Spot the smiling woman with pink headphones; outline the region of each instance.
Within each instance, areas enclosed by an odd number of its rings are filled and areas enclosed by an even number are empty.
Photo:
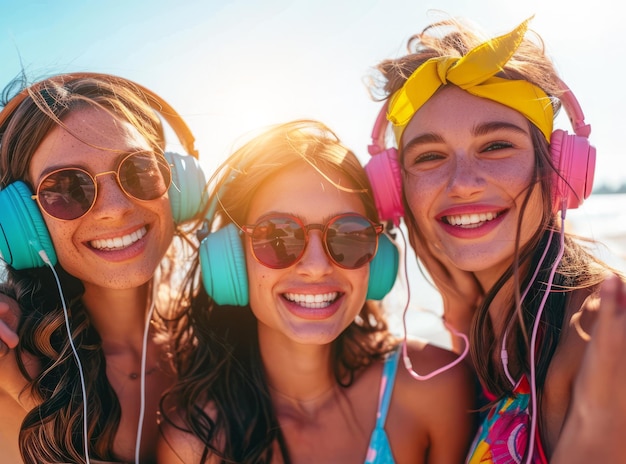
[[[554,454],[567,463],[558,439],[567,416],[582,410],[572,400],[571,387],[577,376],[597,316],[598,288],[613,271],[589,254],[581,244],[565,230],[565,210],[578,207],[591,192],[595,163],[595,148],[589,144],[590,128],[574,95],[559,78],[540,41],[529,38],[527,20],[505,35],[483,42],[476,31],[453,18],[431,25],[409,40],[409,55],[379,63],[387,100],[376,123],[370,152],[373,156],[367,167],[381,216],[397,224],[404,216],[411,244],[443,296],[445,323],[470,336],[471,360],[482,385],[486,401],[482,422],[466,461],[470,463],[547,462]],[[552,128],[554,117],[561,106],[567,111],[574,133]],[[615,451],[597,462],[624,462],[624,450]],[[386,148],[385,128],[390,122],[397,148]],[[607,304],[624,302],[618,291],[604,296]],[[460,350],[455,337],[453,347]]]

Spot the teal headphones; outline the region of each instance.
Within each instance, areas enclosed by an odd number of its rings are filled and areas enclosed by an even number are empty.
[[[52,241],[36,201],[32,199],[32,191],[23,181],[16,181],[0,191],[0,258],[15,269],[43,267],[48,259],[54,266],[57,260]],[[190,220],[201,210],[206,181],[205,176],[197,160],[198,155],[194,147],[194,138],[181,117],[173,108],[157,95],[136,83],[128,81],[145,93],[153,109],[163,117],[172,128],[189,155],[182,155],[175,153],[165,153],[166,157],[171,166],[172,182],[168,192],[173,218],[177,224]],[[0,113],[0,127],[4,124],[29,94],[27,88],[11,100]],[[109,77],[99,73],[77,73],[63,76],[66,80],[93,77]],[[32,89],[37,91],[37,83]],[[126,80],[118,77],[111,76],[116,79]]]
[[[246,306],[249,302],[249,286],[246,266],[246,262],[242,239],[242,233],[235,224],[229,222],[227,226],[207,235],[201,242],[199,253],[204,287],[213,300],[221,305]],[[369,264],[370,268],[367,296],[367,300],[382,300],[391,290],[396,280],[399,263],[399,252],[388,236],[383,233],[379,235],[377,253]],[[210,206],[208,217],[212,217],[217,208],[217,198],[224,195],[227,185],[232,179],[224,184]]]

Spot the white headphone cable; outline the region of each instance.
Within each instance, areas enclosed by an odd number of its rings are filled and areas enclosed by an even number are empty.
[[[140,409],[137,432],[135,451],[135,463],[139,464],[140,458],[141,439],[143,430],[143,424],[145,413],[145,393],[146,387],[145,383],[146,379],[146,372],[147,350],[148,338],[150,325],[155,308],[156,296],[156,286],[153,281],[153,290],[152,301],[149,309],[146,318],[142,343],[141,371],[140,376]]]
[[[83,426],[84,448],[86,463],[89,464],[90,462],[88,447],[88,416],[86,387],[82,365],[76,348],[74,344],[70,324],[68,311],[59,278],[52,264],[44,250],[39,247],[38,253],[46,265],[50,267],[55,279],[61,300],[64,314],[65,324],[66,330],[71,348],[78,367],[81,385],[83,400]]]

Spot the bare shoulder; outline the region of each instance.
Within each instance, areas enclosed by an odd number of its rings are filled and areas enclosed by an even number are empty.
[[[389,419],[386,427],[396,462],[462,462],[472,439],[475,428],[474,410],[476,399],[476,384],[472,371],[464,361],[457,362],[458,356],[450,351],[424,342],[414,340],[407,342],[407,357],[410,362],[412,370],[423,380],[419,380],[407,370],[407,360],[401,357],[394,389]],[[428,375],[440,370],[432,377]]]
[[[475,395],[475,378],[471,369],[466,361],[461,359],[458,354],[444,348],[419,340],[409,340],[407,344],[406,357],[401,356],[399,372],[397,378],[399,385],[409,391],[426,393],[430,396],[444,400],[450,395],[454,394],[473,399]]]
[[[428,427],[434,427],[441,426],[447,422],[454,423],[464,422],[469,423],[472,419],[470,411],[474,409],[477,396],[476,382],[474,374],[466,360],[461,360],[457,354],[443,348],[416,340],[412,340],[407,343],[407,358],[401,357],[397,377],[397,388],[394,394],[399,402],[416,416],[427,421]]]

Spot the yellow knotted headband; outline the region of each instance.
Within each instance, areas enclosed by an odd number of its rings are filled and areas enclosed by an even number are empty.
[[[520,45],[527,30],[530,18],[509,33],[483,43],[471,50],[463,57],[444,56],[430,59],[417,68],[400,89],[391,96],[387,118],[393,125],[394,132],[399,145],[403,132],[413,116],[435,93],[442,85],[453,84],[473,95],[495,101],[520,112],[539,128],[549,142],[553,127],[553,110],[550,99],[542,89],[525,80],[511,80],[494,76],[501,71]]]

